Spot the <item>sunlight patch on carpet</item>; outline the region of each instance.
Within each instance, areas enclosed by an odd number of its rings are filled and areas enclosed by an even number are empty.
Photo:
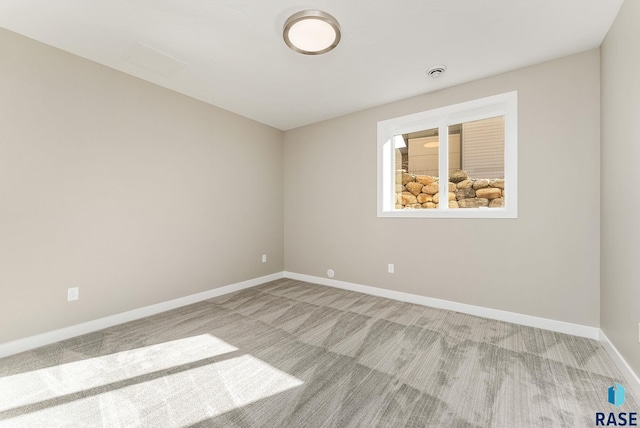
[[[191,424],[235,409],[301,385],[302,381],[251,355],[243,354],[235,347],[213,336],[206,334],[74,362],[0,378],[0,426],[33,426],[47,422],[50,426],[64,423],[67,414],[85,415],[84,423],[111,426],[136,421],[143,425],[168,419],[181,424]],[[140,408],[148,409],[141,413]]]

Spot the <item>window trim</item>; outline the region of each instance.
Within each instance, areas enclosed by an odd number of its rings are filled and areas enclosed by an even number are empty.
[[[518,201],[517,196],[517,148],[518,144],[517,91],[505,93],[417,113],[378,122],[377,130],[378,136],[377,153],[378,157],[377,180],[377,217],[385,217],[452,218],[517,218]],[[505,182],[505,206],[501,208],[458,208],[450,209],[447,204],[443,204],[436,209],[396,209],[394,200],[395,196],[395,151],[393,140],[395,135],[415,132],[426,129],[439,128],[440,141],[439,160],[439,176],[447,179],[439,180],[439,191],[442,196],[448,194],[448,153],[448,126],[503,115],[505,119],[505,148],[504,152]]]

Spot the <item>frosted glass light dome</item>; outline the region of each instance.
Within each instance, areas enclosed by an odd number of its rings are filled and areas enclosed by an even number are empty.
[[[308,55],[316,55],[328,52],[337,46],[341,37],[340,28],[337,20],[330,15],[324,12],[316,10],[306,10],[297,13],[288,18],[284,26],[283,36],[286,44],[293,50],[300,53]]]

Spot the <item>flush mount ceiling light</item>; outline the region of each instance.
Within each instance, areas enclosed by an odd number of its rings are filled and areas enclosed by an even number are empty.
[[[300,53],[308,55],[316,55],[328,52],[335,48],[338,44],[341,38],[340,27],[338,21],[332,16],[324,12],[317,10],[305,10],[294,14],[288,18],[284,25],[283,34],[285,43],[293,50]]]

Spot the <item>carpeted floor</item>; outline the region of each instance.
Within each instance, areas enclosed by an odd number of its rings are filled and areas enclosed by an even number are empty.
[[[628,390],[625,403],[617,409],[607,402],[607,388],[624,380],[597,341],[291,280],[284,279],[9,357],[0,360],[0,427],[375,427],[595,427],[595,412],[639,411],[637,402]]]

